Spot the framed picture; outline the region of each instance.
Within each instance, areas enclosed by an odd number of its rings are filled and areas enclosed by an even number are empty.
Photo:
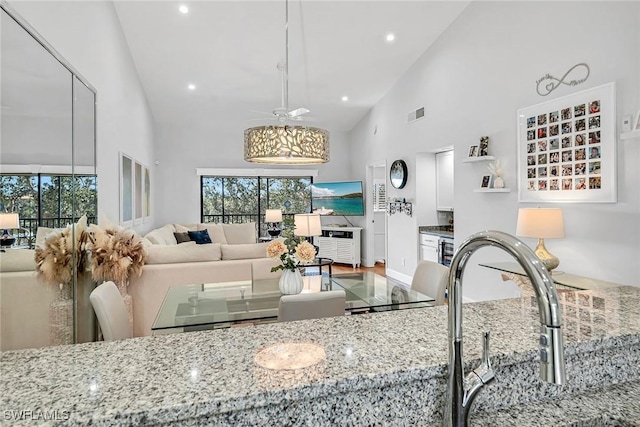
[[[632,129],[635,130],[640,130],[640,111],[636,114],[635,118],[634,125]]]
[[[129,156],[123,153],[119,153],[120,185],[120,224],[124,226],[129,226],[133,224],[134,216],[134,160]]]
[[[609,83],[529,107],[517,110],[518,130],[517,165],[519,202],[557,202],[610,203],[617,202],[615,112],[615,83]],[[640,126],[639,117],[635,117],[634,128]]]
[[[468,158],[469,157],[477,157],[478,155],[478,145],[471,145],[469,148]]]
[[[143,183],[143,168],[142,164],[135,160],[134,167],[134,214],[134,224],[139,224],[143,222],[143,190],[144,192]]]
[[[491,188],[493,175],[485,175],[482,177],[481,188]]]
[[[488,148],[489,138],[488,136],[484,136],[480,138],[480,142],[478,150],[478,156],[487,156],[488,154]]]
[[[144,222],[149,221],[151,216],[151,181],[150,170],[148,167],[144,167],[143,187],[143,212]]]

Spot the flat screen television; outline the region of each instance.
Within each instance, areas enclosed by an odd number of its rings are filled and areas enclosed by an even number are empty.
[[[347,216],[364,216],[365,212],[363,193],[363,186],[361,181],[347,181],[343,182],[312,183],[311,187],[311,192],[312,212],[322,215]]]

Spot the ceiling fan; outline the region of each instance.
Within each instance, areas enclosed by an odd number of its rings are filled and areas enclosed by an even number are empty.
[[[282,75],[282,99],[281,106],[273,110],[271,115],[279,121],[277,125],[266,125],[251,127],[244,130],[244,161],[256,163],[283,164],[302,164],[325,163],[329,161],[329,132],[325,129],[309,126],[298,125],[292,126],[290,121],[298,121],[309,118],[305,115],[310,112],[308,108],[301,108],[289,109],[288,88],[289,19],[288,0],[285,0],[285,60],[277,65]]]
[[[290,109],[288,97],[289,91],[288,69],[289,61],[289,15],[288,0],[285,0],[285,56],[284,60],[278,63],[277,67],[281,74],[282,89],[281,94],[281,105],[275,109],[270,113],[262,111],[252,111],[257,113],[271,115],[281,123],[285,124],[287,121],[292,120],[299,121],[312,119],[310,117],[305,115],[310,112],[310,110],[303,107]]]
[[[277,67],[281,74],[282,84],[281,105],[270,112],[252,110],[252,112],[262,114],[273,116],[278,122],[283,123],[287,122],[288,120],[301,121],[306,121],[312,119],[310,116],[304,116],[311,111],[307,108],[302,107],[291,109],[289,108],[288,97],[288,68],[287,59],[279,63]],[[253,120],[262,120],[260,119],[250,119]]]

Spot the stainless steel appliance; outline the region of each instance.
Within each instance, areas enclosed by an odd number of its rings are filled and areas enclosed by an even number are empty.
[[[440,263],[444,265],[449,266],[453,257],[454,251],[454,242],[452,238],[437,236],[439,235],[424,233],[420,233],[420,260],[427,260]]]
[[[439,240],[439,253],[438,262],[446,266],[450,266],[454,253],[454,241],[452,238],[440,237]]]

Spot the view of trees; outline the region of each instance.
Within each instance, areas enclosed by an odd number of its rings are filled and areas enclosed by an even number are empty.
[[[0,212],[16,212],[20,215],[21,225],[35,234],[38,225],[50,227],[63,227],[86,213],[90,222],[95,222],[97,215],[97,176],[39,175],[0,175]]]
[[[227,223],[252,221],[261,222],[267,209],[281,209],[286,219],[288,214],[292,218],[292,214],[310,212],[311,202],[311,177],[202,177],[201,182],[202,206],[201,214],[203,222],[223,222]]]

